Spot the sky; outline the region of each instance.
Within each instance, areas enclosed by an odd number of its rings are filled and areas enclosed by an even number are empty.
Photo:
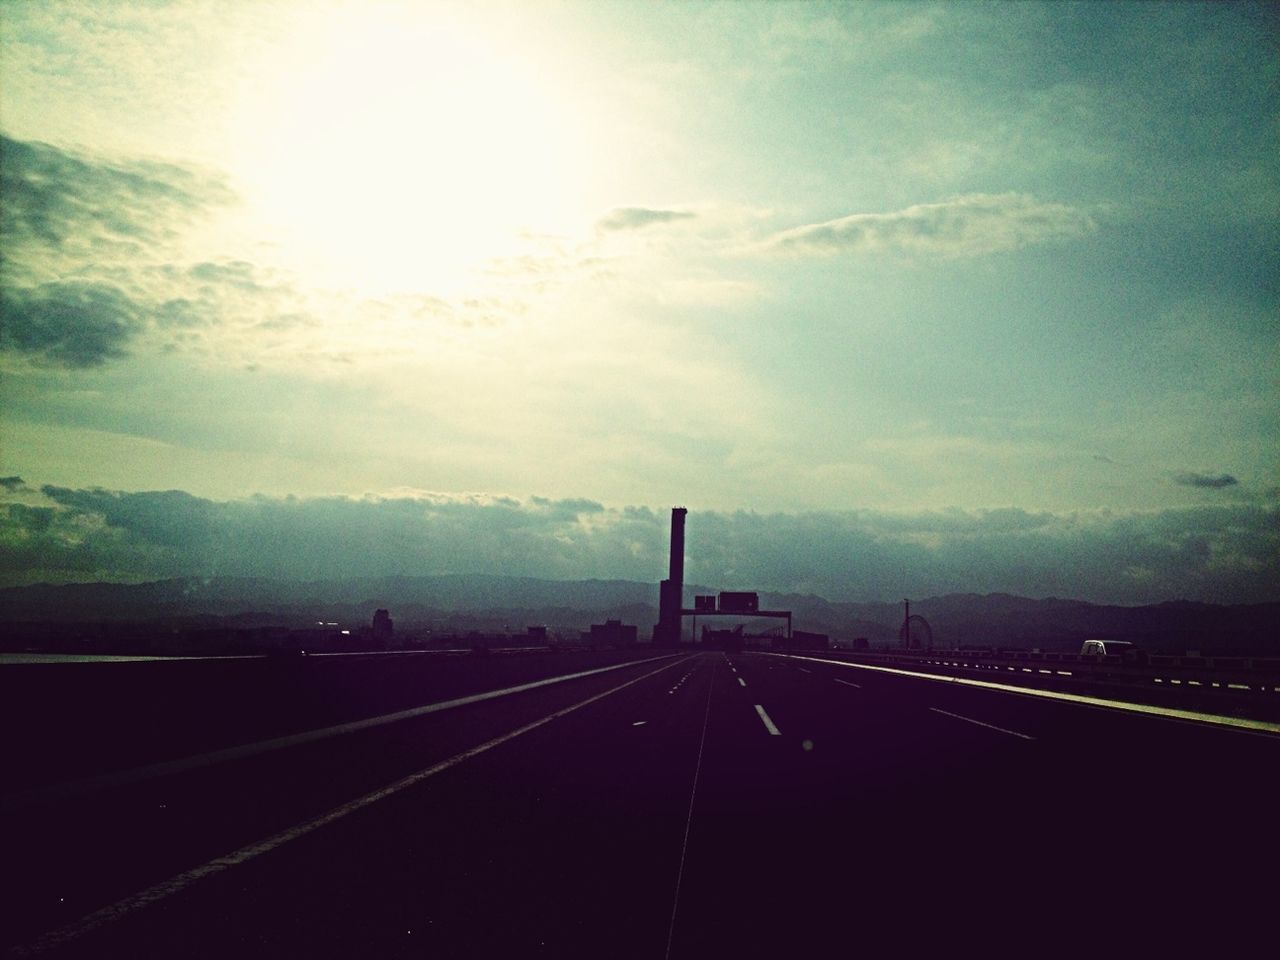
[[[997,591],[1119,602],[1280,600],[1280,19],[1267,4],[803,3],[59,2],[8,0],[0,19],[0,584],[173,576],[481,572],[655,580],[662,575],[670,506],[689,507],[688,576],[712,587],[812,591],[838,600]]]

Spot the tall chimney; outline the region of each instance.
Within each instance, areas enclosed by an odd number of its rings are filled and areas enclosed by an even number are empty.
[[[654,630],[654,642],[666,645],[679,644],[682,624],[683,588],[684,525],[687,512],[686,508],[676,507],[672,511],[669,569],[669,577],[660,583],[659,600],[659,621]]]
[[[669,569],[669,578],[676,586],[677,596],[682,597],[683,585],[684,543],[684,531],[687,509],[682,507],[674,507],[672,511]]]

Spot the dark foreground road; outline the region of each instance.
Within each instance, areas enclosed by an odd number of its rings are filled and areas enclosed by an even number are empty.
[[[680,654],[236,759],[38,800],[10,789],[4,823],[6,940],[18,955],[101,957],[774,957],[888,955],[1200,952],[1242,956],[1274,942],[1280,854],[1280,736],[1094,708],[904,677],[799,656]]]

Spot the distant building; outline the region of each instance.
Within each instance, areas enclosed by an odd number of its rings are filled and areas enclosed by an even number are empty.
[[[830,648],[830,640],[829,635],[804,631],[794,630],[790,638],[780,637],[775,639],[774,646],[780,648],[802,650],[825,650]]]
[[[340,648],[344,638],[337,625],[325,623],[310,628],[281,631],[277,628],[267,628],[273,640],[268,648],[280,651],[309,651],[330,650]]]
[[[739,652],[743,649],[744,641],[744,626],[740,624],[730,629],[711,629],[705,626],[702,630],[702,644],[709,649],[718,649],[730,652]]]
[[[371,635],[375,644],[386,645],[391,639],[393,632],[393,622],[386,609],[378,609],[375,613],[372,622]]]
[[[603,624],[592,624],[589,631],[582,634],[582,640],[599,645],[632,645],[638,642],[638,628],[634,625],[625,625],[619,620],[608,620]]]

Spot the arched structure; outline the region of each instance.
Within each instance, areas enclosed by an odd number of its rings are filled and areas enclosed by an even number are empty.
[[[904,622],[899,632],[899,638],[906,650],[916,649],[931,650],[933,641],[931,628],[926,620],[920,615],[909,615]]]

